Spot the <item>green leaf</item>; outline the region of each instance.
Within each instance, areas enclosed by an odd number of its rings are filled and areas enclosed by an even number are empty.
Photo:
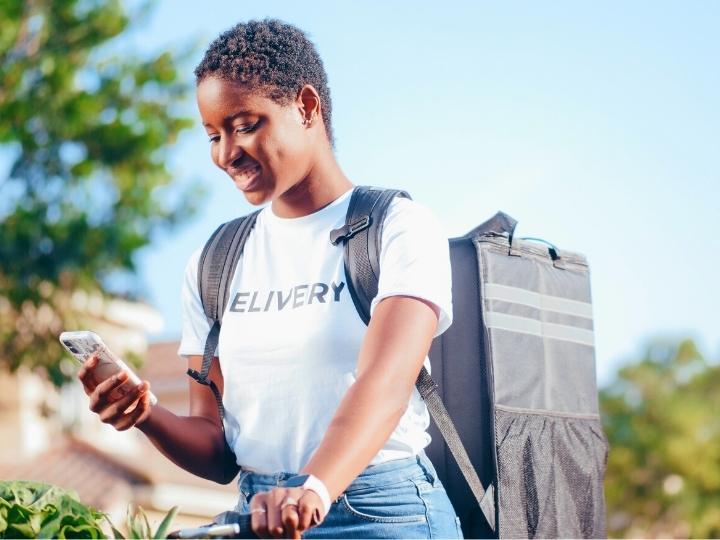
[[[163,519],[160,524],[158,528],[153,536],[154,539],[160,539],[165,538],[167,534],[167,530],[178,511],[178,506],[174,506]]]
[[[104,514],[92,508],[84,505],[77,499],[77,494],[48,484],[22,481],[0,482],[0,521],[3,537],[33,538],[49,538],[64,537],[67,533],[75,537],[97,538],[103,535],[99,522]]]
[[[138,511],[142,517],[143,518],[144,528],[143,535],[147,538],[153,537],[152,536],[152,534],[150,525],[146,514],[142,508],[142,507],[138,506]]]
[[[120,539],[124,540],[125,538],[124,536],[118,529],[111,525],[111,529],[116,540],[120,540]]]
[[[115,539],[116,540],[125,540],[125,538],[123,534],[115,527],[110,518],[108,514],[104,514],[103,516],[106,521],[110,527],[112,532]]]
[[[7,537],[12,538],[36,538],[36,532],[29,523],[17,522],[10,525],[7,530],[8,534]]]
[[[141,521],[139,513],[139,507],[136,506],[135,505],[131,513],[130,504],[128,508],[127,521],[127,525],[129,537],[132,539],[140,539],[148,537],[143,530]]]
[[[62,526],[62,518],[59,516],[55,518],[47,521],[46,521],[43,526],[39,531],[37,537],[40,538],[51,538],[55,537],[58,533]]]

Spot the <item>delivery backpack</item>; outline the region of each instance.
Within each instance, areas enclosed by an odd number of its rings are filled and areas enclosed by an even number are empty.
[[[433,341],[429,354],[434,377],[423,367],[415,385],[430,410],[432,442],[425,450],[433,463],[455,509],[466,538],[605,538],[605,512],[603,483],[608,447],[599,419],[595,367],[592,312],[588,267],[584,256],[513,236],[516,221],[501,212],[463,236],[449,240],[452,272],[453,325]],[[371,301],[377,293],[382,222],[394,197],[410,197],[403,191],[356,186],[351,196],[345,226],[330,232],[330,242],[343,245],[347,286],[360,317],[368,324]],[[187,370],[190,376],[213,389],[222,419],[224,415],[220,393],[207,376],[217,345],[220,326],[234,271],[259,211],[221,225],[209,239],[199,260],[198,286],[205,313],[214,322],[206,342],[202,371]]]

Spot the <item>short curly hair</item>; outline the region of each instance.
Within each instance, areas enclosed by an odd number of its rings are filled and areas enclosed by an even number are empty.
[[[330,142],[334,143],[331,121],[331,101],[326,72],[315,46],[301,29],[276,19],[265,19],[240,23],[223,33],[211,43],[199,65],[194,70],[197,85],[208,76],[241,82],[265,93],[267,97],[280,104],[287,104],[295,99],[300,88],[306,84],[313,85],[320,97],[322,116]]]

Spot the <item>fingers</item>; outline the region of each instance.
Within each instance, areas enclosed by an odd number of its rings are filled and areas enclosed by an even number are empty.
[[[150,403],[149,382],[145,381],[129,390],[119,399],[110,397],[113,392],[127,381],[128,373],[120,372],[97,385],[91,396],[90,409],[97,414],[102,422],[112,425],[117,431],[124,431],[146,420],[150,415],[152,407]]]
[[[101,411],[109,401],[109,397],[112,390],[121,386],[128,377],[127,372],[121,371],[98,384],[95,388],[90,397],[90,409],[96,413],[100,413]]]
[[[267,493],[257,493],[251,500],[250,506],[251,518],[251,526],[254,533],[261,538],[268,538],[267,510],[266,505]]]
[[[267,526],[270,536],[274,538],[281,538],[284,533],[284,528],[282,522],[281,509],[281,505],[285,497],[286,490],[281,488],[279,489],[275,489],[269,492],[266,508],[267,512]]]
[[[145,421],[150,415],[152,407],[150,401],[149,384],[146,380],[137,386],[126,384],[129,376],[127,372],[121,371],[101,382],[96,381],[94,370],[98,363],[98,358],[93,354],[83,364],[78,372],[77,378],[82,382],[84,390],[90,398],[89,409],[97,414],[102,422],[109,424],[119,431],[126,430]]]
[[[112,423],[117,431],[124,431],[143,422],[150,415],[150,411],[152,406],[150,402],[150,396],[148,383],[144,382],[132,393],[134,395],[137,400],[133,409],[129,413],[128,411]],[[137,399],[138,394],[141,398]],[[122,410],[122,406],[118,407]]]
[[[94,391],[97,384],[94,377],[93,370],[97,364],[97,357],[94,354],[83,363],[77,375],[78,379],[80,380],[87,395],[89,395]]]
[[[270,491],[256,494],[251,500],[251,523],[254,533],[260,537],[269,538],[290,538],[299,539],[302,532],[320,523],[322,519],[321,514],[322,500],[313,492],[297,488],[277,488]]]
[[[299,519],[299,514],[298,501],[289,494],[287,494],[284,498],[280,505],[281,517],[281,522],[283,529],[285,538],[300,539],[300,533],[298,529]]]
[[[98,413],[101,421],[115,425],[115,423],[128,413],[132,413],[136,409],[136,405],[131,412],[128,409],[135,404],[148,387],[147,382],[134,387],[123,397],[115,401],[108,400],[108,404]]]
[[[139,412],[134,424],[136,427],[143,423],[150,417],[152,410],[153,406],[151,402],[151,397],[148,386],[148,390],[143,394],[140,400],[139,409],[141,405],[143,409]]]
[[[303,532],[319,522],[319,519],[314,519],[314,515],[318,509],[318,505],[322,504],[318,496],[313,492],[305,490],[298,502],[298,510],[299,518],[298,529]]]

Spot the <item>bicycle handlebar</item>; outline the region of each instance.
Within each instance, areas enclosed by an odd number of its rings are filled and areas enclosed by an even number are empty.
[[[203,526],[176,530],[168,534],[167,539],[200,538],[239,538],[243,539],[254,538],[258,538],[251,529],[251,515],[234,512],[227,512],[223,514],[223,523],[214,523]]]

